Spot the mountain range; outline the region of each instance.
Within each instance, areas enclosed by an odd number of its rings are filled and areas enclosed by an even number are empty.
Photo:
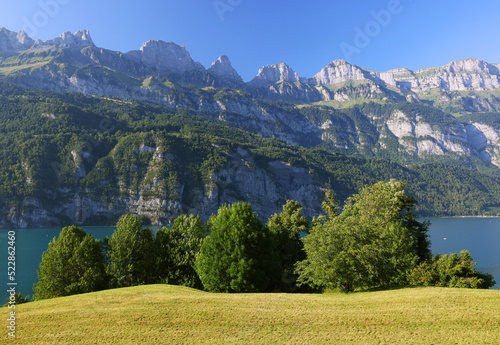
[[[399,68],[384,72],[378,72],[350,64],[343,60],[334,60],[315,75],[309,78],[299,76],[292,68],[285,63],[263,66],[249,83],[245,83],[232,65],[228,57],[223,55],[207,69],[192,59],[185,47],[171,42],[152,40],[144,43],[140,49],[124,53],[96,47],[87,29],[75,33],[65,32],[61,36],[48,41],[34,40],[23,31],[16,33],[3,28],[0,31],[0,75],[28,87],[41,87],[55,91],[72,91],[103,96],[125,96],[169,104],[170,82],[180,86],[194,85],[198,87],[220,87],[239,88],[257,97],[293,101],[298,103],[354,101],[357,94],[344,89],[346,85],[357,89],[363,86],[366,98],[378,100],[405,100],[435,105],[441,107],[454,107],[458,111],[496,111],[500,109],[500,101],[496,95],[500,87],[500,64],[491,64],[478,59],[454,61],[444,66],[413,71],[405,68]],[[103,78],[114,82],[102,85]],[[470,91],[480,93],[470,95]]]
[[[184,46],[169,42],[150,40],[137,50],[124,53],[96,47],[88,30],[67,33],[48,41],[34,40],[24,32],[13,32],[2,27],[0,31],[0,84],[18,96],[3,95],[6,109],[24,101],[17,86],[27,93],[40,89],[30,98],[36,105],[23,104],[23,114],[32,121],[47,127],[46,132],[52,133],[56,125],[69,132],[69,128],[86,134],[58,145],[59,158],[51,158],[54,163],[66,166],[71,175],[65,183],[47,186],[48,177],[37,179],[23,153],[17,158],[3,157],[13,162],[5,176],[13,176],[16,168],[29,186],[38,185],[38,193],[48,193],[66,201],[66,206],[47,202],[68,220],[80,224],[90,217],[133,211],[161,223],[179,212],[197,213],[207,217],[222,204],[242,198],[253,203],[265,217],[278,211],[285,198],[295,198],[303,202],[309,215],[317,214],[326,175],[313,177],[315,169],[339,173],[322,165],[293,167],[294,159],[288,146],[283,146],[277,158],[262,165],[255,156],[261,149],[254,143],[251,150],[234,137],[211,133],[211,144],[218,148],[223,137],[233,143],[219,152],[229,164],[199,175],[200,184],[191,187],[185,179],[191,169],[178,162],[174,175],[150,175],[151,182],[172,179],[172,203],[150,196],[155,183],[140,187],[130,181],[123,162],[123,141],[131,140],[134,154],[150,156],[143,164],[148,172],[158,161],[173,160],[182,153],[162,154],[169,139],[156,133],[156,139],[140,139],[138,123],[154,132],[157,128],[192,128],[186,122],[202,119],[269,139],[266,146],[296,145],[307,150],[325,150],[331,154],[327,160],[342,159],[334,154],[357,156],[361,165],[364,159],[390,160],[396,173],[382,172],[379,178],[432,175],[426,167],[451,166],[467,170],[474,183],[466,186],[468,192],[482,193],[480,206],[467,210],[467,202],[453,211],[430,209],[441,202],[422,188],[416,190],[425,200],[426,214],[464,214],[481,213],[480,207],[497,205],[496,180],[500,175],[500,65],[474,59],[455,61],[443,66],[414,71],[403,68],[382,72],[372,71],[341,60],[334,60],[311,78],[301,77],[286,63],[263,66],[251,81],[245,83],[224,54],[207,69],[194,60]],[[37,223],[56,224],[57,220],[40,197],[27,193],[14,205],[0,204],[0,224],[26,227]],[[120,128],[99,155],[85,147],[90,139],[85,136],[95,130],[76,120],[77,116],[111,121]],[[97,169],[111,161],[120,181],[111,202],[89,190],[88,179],[94,180]],[[348,183],[348,188],[335,187],[342,200],[356,190],[362,182],[372,181],[378,173],[372,172],[370,178]],[[135,102],[154,105],[150,119],[165,125],[154,125],[135,108],[150,109]],[[114,103],[118,107],[105,116],[93,105],[92,97],[98,97],[101,106],[107,109]],[[91,97],[81,100],[76,96],[56,96],[70,92]],[[41,134],[34,129],[27,139],[37,141]],[[116,183],[109,179],[100,181],[100,186]],[[163,123],[157,112],[169,114]],[[249,185],[249,181],[259,181],[255,190]],[[5,110],[6,120],[16,122]],[[173,120],[183,113],[181,124]],[[6,134],[11,130],[16,125],[6,125]],[[124,132],[136,139],[123,139]],[[457,193],[443,191],[447,198]],[[118,200],[125,193],[128,201]],[[23,210],[42,209],[35,212]]]

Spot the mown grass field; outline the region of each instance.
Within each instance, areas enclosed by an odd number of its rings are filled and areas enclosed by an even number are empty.
[[[413,288],[349,294],[216,294],[167,285],[151,285],[98,292],[18,305],[16,309],[17,325],[15,343],[26,344],[240,344],[500,344],[500,291],[435,288]],[[6,327],[2,327],[3,332],[0,343],[9,343]],[[7,308],[3,308],[2,313],[5,326],[8,312]]]

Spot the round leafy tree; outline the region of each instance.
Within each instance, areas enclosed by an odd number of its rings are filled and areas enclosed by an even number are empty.
[[[407,275],[420,259],[427,259],[430,255],[427,233],[428,224],[418,222],[412,210],[416,202],[414,198],[406,195],[403,189],[404,183],[392,180],[386,183],[382,182],[364,188],[360,194],[349,198],[341,214],[326,220],[315,220],[309,235],[304,238],[304,247],[308,258],[298,264],[299,282],[313,286],[350,291],[375,287],[402,284],[406,282]]]
[[[202,288],[201,282],[195,269],[195,261],[207,232],[207,225],[203,222],[199,216],[189,215],[181,215],[175,219],[173,226],[170,228],[164,227],[156,234],[157,262],[158,282],[170,284],[187,286],[195,288]]]
[[[43,254],[38,273],[38,281],[34,287],[35,294],[33,299],[37,300],[83,293],[101,290],[107,287],[108,280],[106,275],[105,262],[101,241],[94,239],[93,236],[86,234],[84,230],[75,226],[63,228],[57,239],[55,238],[50,242],[47,250]]]
[[[140,218],[132,214],[126,214],[121,217],[117,224],[117,228],[108,242],[108,270],[111,277],[112,286],[121,287],[153,283],[156,275],[155,245],[153,232],[147,228],[143,229],[143,224]]]
[[[204,241],[196,261],[197,272],[205,288],[210,291],[219,292],[253,292],[270,291],[275,287],[280,274],[277,260],[272,250],[271,236],[268,229],[262,225],[254,213],[250,204],[241,202],[228,206],[222,206],[218,211],[218,215],[211,218],[209,222],[210,234]]]

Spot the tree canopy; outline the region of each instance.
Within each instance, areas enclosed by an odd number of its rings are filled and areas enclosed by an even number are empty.
[[[117,228],[109,241],[108,260],[108,271],[111,277],[112,286],[121,287],[144,284],[153,283],[154,281],[156,265],[155,264],[155,245],[153,232],[147,228],[143,229],[143,225],[140,218],[132,214],[126,214],[121,217],[117,224]]]
[[[356,289],[391,285],[404,283],[407,275],[418,259],[413,236],[426,239],[426,225],[418,223],[411,212],[415,202],[414,198],[406,195],[403,189],[403,183],[392,180],[388,182],[380,182],[372,186],[365,187],[360,193],[349,198],[341,214],[326,221],[316,219],[309,235],[304,238],[304,247],[308,258],[298,264],[299,282],[319,287],[352,291]],[[419,228],[422,232],[414,233],[408,224]],[[424,253],[428,251],[427,247],[419,250]],[[429,245],[428,241],[419,241],[423,243]]]
[[[108,283],[108,278],[106,274],[105,263],[101,242],[95,239],[80,228],[73,226],[63,228],[57,239],[55,238],[50,242],[47,250],[43,254],[38,273],[38,281],[34,287],[35,294],[33,299],[38,300],[64,296],[101,290],[106,288]]]
[[[301,235],[305,235],[309,228],[309,220],[302,214],[303,208],[299,203],[293,200],[288,200],[284,206],[281,214],[274,214],[268,221],[267,225],[271,233],[274,247],[274,251],[277,256],[280,267],[282,271],[281,288],[286,291],[290,291],[296,289],[295,283],[297,278],[294,273],[295,265],[298,261],[304,260],[306,257],[303,247],[303,243],[301,239]]]
[[[64,228],[57,239],[52,240],[43,256],[34,290],[36,300],[100,290],[109,287],[119,287],[155,283],[183,285],[215,292],[262,292],[277,291],[294,292],[315,289],[336,289],[346,292],[375,288],[409,284],[467,288],[488,288],[495,285],[492,275],[476,271],[470,254],[467,250],[457,254],[431,256],[428,234],[429,223],[418,221],[413,210],[417,200],[405,194],[404,183],[392,180],[364,187],[360,193],[348,198],[341,212],[330,189],[327,190],[323,207],[326,214],[309,221],[302,213],[303,207],[295,201],[288,199],[280,214],[274,214],[265,225],[260,222],[249,203],[240,202],[222,207],[205,224],[198,215],[181,215],[175,219],[172,228],[163,227],[156,235],[148,228],[144,228],[141,218],[132,214],[123,215],[118,221],[116,231],[102,243],[75,226]]]
[[[276,284],[276,280],[279,274],[276,257],[272,251],[271,237],[268,229],[259,221],[250,204],[241,202],[232,205],[219,208],[218,214],[209,220],[210,234],[204,241],[196,261],[197,271],[204,286],[207,290],[217,292],[253,292],[270,291]]]
[[[203,222],[199,216],[189,215],[181,215],[175,219],[173,226],[171,228],[163,227],[156,235],[158,282],[177,285],[182,285],[197,288],[203,287],[195,269],[195,261],[204,239],[208,233],[207,225]]]
[[[464,250],[459,253],[451,253],[448,255],[442,255],[438,254],[429,260],[421,263],[410,272],[409,277],[409,284],[431,286],[485,289],[492,287],[496,284],[492,275],[487,273],[478,272],[475,268],[476,264],[473,260],[468,250]]]

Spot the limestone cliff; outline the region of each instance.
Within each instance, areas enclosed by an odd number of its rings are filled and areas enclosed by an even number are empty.
[[[118,176],[103,176],[98,185],[90,189],[80,188],[67,188],[50,191],[59,198],[58,206],[48,205],[35,198],[25,200],[20,207],[9,209],[6,219],[0,219],[0,227],[26,228],[56,226],[62,223],[79,225],[112,220],[125,213],[131,212],[145,216],[151,220],[153,225],[169,225],[177,215],[184,213],[198,214],[206,221],[212,214],[216,214],[219,207],[225,204],[240,201],[250,202],[262,221],[266,221],[272,214],[281,212],[282,205],[289,199],[296,200],[304,206],[304,213],[309,216],[318,215],[323,196],[320,183],[314,180],[307,169],[294,167],[285,162],[273,161],[261,166],[254,161],[250,152],[242,148],[231,154],[226,154],[227,164],[219,170],[210,173],[204,184],[197,185],[181,175],[170,172],[166,176],[162,171],[162,166],[183,164],[181,158],[167,152],[159,140],[156,146],[148,146],[142,142],[131,151],[142,164],[122,165],[119,152],[124,149],[119,145],[113,149],[112,162],[101,159],[91,171],[87,172],[76,169],[74,173],[76,178],[83,178],[87,175],[99,173],[105,164],[112,164]],[[126,176],[141,175],[143,180],[131,180]],[[102,189],[116,191],[110,194],[103,193]],[[128,153],[128,161],[133,160]],[[81,152],[72,155],[78,156]]]

